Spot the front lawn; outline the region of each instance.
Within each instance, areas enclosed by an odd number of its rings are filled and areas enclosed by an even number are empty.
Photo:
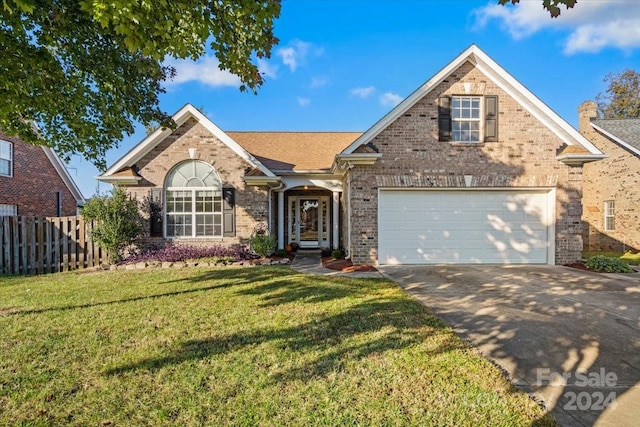
[[[55,274],[35,277],[0,277],[0,425],[84,425],[107,426],[130,425],[355,425],[553,425],[553,421],[524,394],[515,390],[495,367],[474,352],[422,306],[405,295],[391,281],[336,278],[302,275],[285,268],[206,269],[202,268]]]

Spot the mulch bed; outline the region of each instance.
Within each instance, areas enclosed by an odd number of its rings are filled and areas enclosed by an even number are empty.
[[[356,264],[354,265],[350,259],[327,257],[322,257],[322,263],[323,267],[338,271],[347,272],[374,272],[378,270],[374,267],[366,264]]]
[[[596,273],[600,273],[600,272],[587,268],[583,262],[573,262],[575,263],[565,264],[563,265],[565,266],[582,270],[596,272]]]

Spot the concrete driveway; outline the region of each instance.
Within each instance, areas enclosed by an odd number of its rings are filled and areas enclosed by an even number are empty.
[[[505,369],[518,387],[533,394],[544,403],[561,425],[571,426],[576,425],[637,426],[640,419],[640,272],[632,275],[590,273],[566,267],[546,266],[381,266],[380,270],[398,283],[408,293],[418,299],[489,358]]]

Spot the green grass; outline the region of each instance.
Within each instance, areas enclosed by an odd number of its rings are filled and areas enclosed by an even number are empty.
[[[0,425],[479,425],[506,426],[553,425],[553,421],[542,409],[503,378],[497,368],[473,351],[422,306],[405,295],[391,281],[338,278],[300,275],[285,268],[258,268],[236,269],[173,269],[60,274],[0,279]]]
[[[640,252],[634,254],[630,251],[625,253],[621,252],[609,251],[582,251],[582,257],[586,259],[599,255],[618,258],[624,260],[630,265],[640,265]]]

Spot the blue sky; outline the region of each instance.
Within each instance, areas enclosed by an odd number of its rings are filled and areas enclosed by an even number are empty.
[[[273,50],[271,58],[259,64],[266,81],[257,95],[238,91],[239,79],[219,70],[213,52],[198,61],[173,61],[178,73],[175,80],[167,83],[167,93],[161,96],[161,107],[171,115],[188,102],[199,108],[223,130],[264,130],[365,131],[398,103],[473,43],[477,45],[530,90],[572,125],[577,126],[577,105],[607,89],[603,79],[606,74],[630,68],[640,71],[640,0],[579,0],[575,9],[563,10],[560,18],[552,19],[542,8],[542,0],[522,0],[518,6],[499,7],[496,0],[283,0],[281,15],[274,28],[280,42]],[[93,195],[99,186],[94,177],[100,173],[90,163],[74,156],[68,166],[85,197]],[[141,126],[134,135],[123,139],[119,148],[107,152],[107,164],[111,164],[146,136]],[[111,188],[102,182],[99,188],[103,192]]]

